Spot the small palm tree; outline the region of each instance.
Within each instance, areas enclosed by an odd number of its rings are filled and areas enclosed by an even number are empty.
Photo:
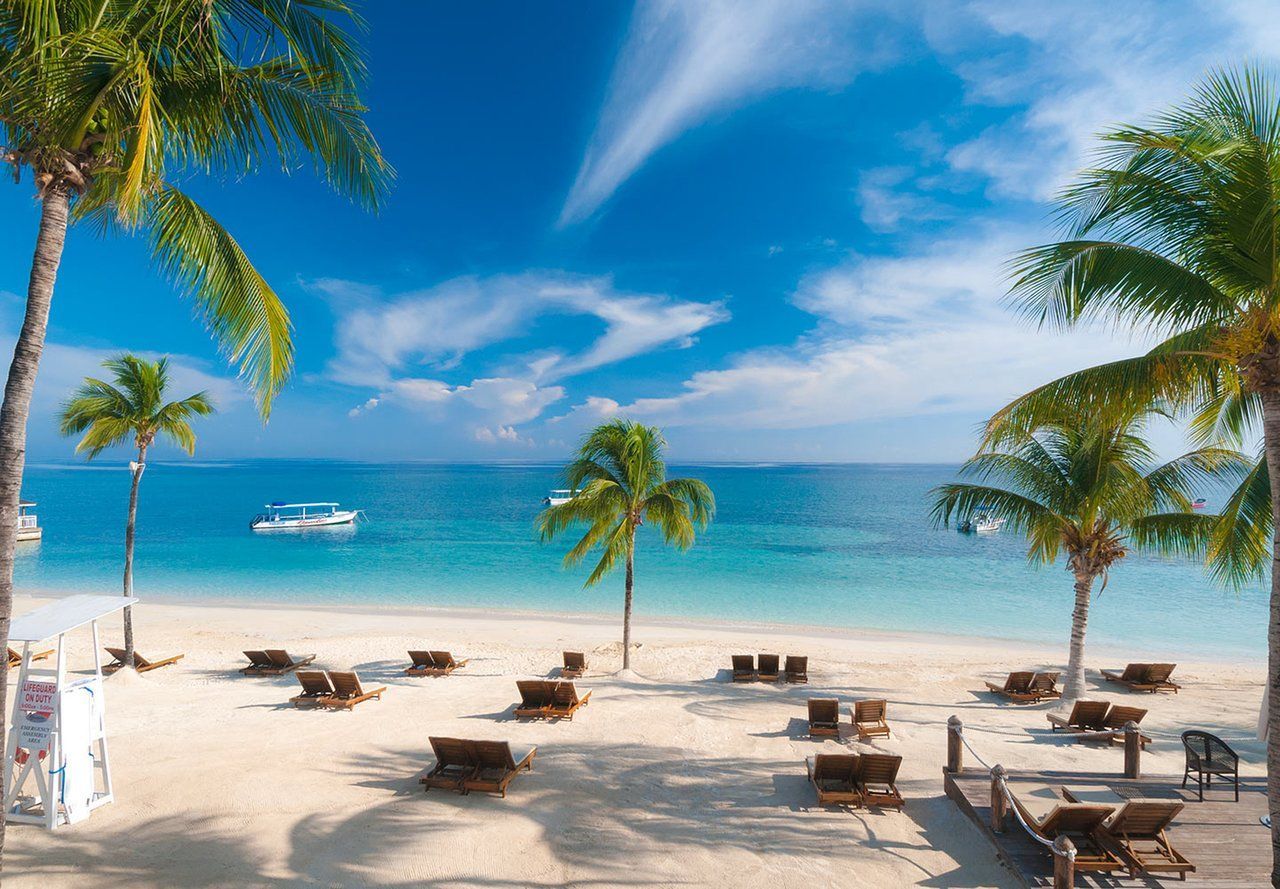
[[[539,516],[536,524],[544,542],[581,523],[588,526],[584,535],[564,557],[565,566],[578,565],[592,549],[601,549],[601,557],[583,586],[594,586],[622,560],[625,564],[625,590],[623,640],[623,670],[630,670],[630,647],[636,531],[648,521],[658,527],[665,542],[684,550],[693,545],[696,535],[715,515],[714,495],[703,481],[687,478],[667,479],[663,453],[667,445],[660,429],[617,418],[594,429],[584,437],[575,460],[565,469],[566,486],[577,493],[568,502],[547,508]]]
[[[1047,423],[1031,431],[1014,429],[962,465],[961,475],[975,478],[934,488],[933,518],[944,527],[954,518],[963,520],[980,511],[1005,520],[1009,528],[1030,540],[1029,560],[1050,565],[1064,552],[1074,580],[1075,598],[1063,706],[1077,699],[1084,691],[1084,643],[1092,590],[1099,577],[1104,589],[1111,569],[1134,548],[1186,555],[1202,552],[1212,533],[1216,518],[1192,513],[1191,493],[1209,477],[1224,470],[1243,474],[1248,462],[1233,450],[1205,447],[1158,466],[1140,431],[1150,412],[1142,412],[1117,425],[1090,424],[1074,419]]]
[[[147,454],[158,436],[163,436],[191,455],[195,452],[196,438],[190,424],[191,418],[213,414],[215,407],[206,392],[200,392],[179,401],[165,402],[168,383],[168,361],[165,357],[154,362],[127,353],[102,363],[115,379],[112,383],[88,377],[64,406],[60,416],[60,430],[63,435],[83,435],[75,450],[91,460],[106,449],[123,443],[131,437],[138,457],[131,467],[131,485],[125,539],[123,594],[131,597],[133,589],[133,560],[139,483],[145,468]],[[124,608],[125,665],[132,668],[134,660],[134,643],[130,608]]]

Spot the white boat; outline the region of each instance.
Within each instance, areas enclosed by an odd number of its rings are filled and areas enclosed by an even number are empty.
[[[17,541],[41,540],[42,536],[42,530],[38,524],[38,518],[34,513],[30,512],[37,504],[31,501],[19,501],[20,513],[17,526]]]
[[[548,496],[543,499],[543,503],[552,506],[561,505],[568,502],[581,491],[568,489],[556,489],[551,491]]]
[[[363,510],[345,510],[339,509],[340,504],[332,502],[302,503],[293,504],[275,502],[265,506],[266,512],[255,516],[250,523],[250,529],[259,531],[309,528],[353,524],[362,514]]]
[[[1005,522],[1005,518],[996,518],[984,512],[973,513],[969,519],[959,524],[958,530],[965,533],[975,532],[980,533],[989,533],[999,531]]]
[[[1203,509],[1207,505],[1207,501],[1203,498],[1198,498],[1193,501],[1191,505],[1193,509]]]

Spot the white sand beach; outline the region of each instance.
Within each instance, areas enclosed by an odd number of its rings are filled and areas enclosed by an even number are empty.
[[[108,679],[108,723],[117,799],[83,823],[51,833],[23,824],[9,827],[4,885],[24,887],[543,886],[1012,886],[986,840],[942,793],[946,718],[958,713],[985,759],[1011,767],[1121,770],[1121,750],[1048,738],[1047,705],[1014,706],[975,691],[1010,670],[1062,663],[1066,649],[1003,641],[876,633],[636,622],[635,676],[619,676],[618,620],[456,612],[144,603],[135,612],[139,650],[148,656],[186,655],[176,666]],[[1241,752],[1245,774],[1264,774],[1263,745],[1253,740],[1264,665],[1183,661],[1171,650],[1184,691],[1175,695],[1142,695],[1094,685],[1097,695],[1151,709],[1142,727],[1157,740],[1143,760],[1144,773],[1182,774],[1181,729],[1194,725],[1221,734]],[[428,735],[499,739],[539,748],[532,772],[517,777],[506,798],[422,790],[417,778],[431,762]],[[848,748],[903,755],[899,786],[908,801],[903,811],[819,809],[804,773],[805,756]],[[299,684],[293,677],[249,678],[238,674],[243,649],[279,646],[297,654],[316,653],[319,668],[357,669],[366,685],[387,685],[385,696],[344,713],[296,710],[287,703]],[[586,651],[591,702],[571,723],[520,722],[513,717],[517,679],[555,676],[563,648]],[[850,739],[815,741],[805,735],[805,701],[809,696],[887,697],[892,737],[869,744]],[[727,677],[731,653],[808,654],[809,685],[732,684]],[[448,648],[471,663],[449,678],[406,678],[407,648]],[[1122,666],[1125,655],[1098,647],[1090,658],[1092,668]],[[91,666],[88,632],[76,635],[72,667]],[[19,596],[17,614],[44,600]],[[107,626],[106,642],[119,640],[115,625]]]

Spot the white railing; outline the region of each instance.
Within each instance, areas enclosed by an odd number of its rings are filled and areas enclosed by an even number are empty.
[[[34,529],[38,527],[38,520],[37,516],[31,515],[26,515],[18,517],[18,529]]]

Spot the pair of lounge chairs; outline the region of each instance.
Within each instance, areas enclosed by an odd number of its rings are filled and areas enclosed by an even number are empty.
[[[464,666],[468,663],[468,659],[456,660],[449,651],[434,650],[430,651],[418,650],[410,650],[408,654],[412,662],[410,666],[404,669],[404,673],[409,676],[447,676],[455,670]]]
[[[1133,878],[1140,874],[1176,873],[1183,879],[1196,868],[1168,841],[1167,829],[1184,806],[1181,801],[1137,799],[1125,801],[1119,805],[1081,802],[1066,787],[1062,791],[1065,802],[1057,805],[1042,815],[1033,814],[1017,796],[1010,796],[1021,818],[1036,835],[1049,842],[1060,836],[1067,836],[1076,847],[1075,867],[1077,871],[1110,872],[1124,869]]]
[[[807,683],[807,657],[787,655],[784,671],[779,668],[780,659],[778,655],[760,654],[754,658],[750,655],[732,655],[732,681],[761,681],[776,682],[785,675],[786,681],[794,683]]]
[[[8,658],[7,663],[9,668],[13,668],[21,665],[22,661],[22,653],[15,651],[12,647],[8,647]],[[32,654],[31,658],[33,661],[46,659],[55,652],[51,649]]]
[[[819,805],[887,806],[901,809],[905,802],[896,785],[896,779],[902,760],[901,756],[881,754],[819,754],[806,759],[806,768],[809,780],[816,790]]]
[[[257,676],[262,675],[282,675],[310,664],[315,660],[316,654],[311,654],[296,658],[290,655],[286,650],[247,650],[242,653],[250,662],[249,666],[242,668],[239,672],[245,675]]]
[[[295,707],[314,706],[336,709],[352,709],[358,704],[371,699],[380,699],[385,687],[368,690],[364,689],[355,671],[316,671],[300,670],[296,674],[303,691],[289,700]]]
[[[850,712],[852,723],[856,730],[860,740],[878,736],[890,737],[891,731],[886,721],[887,701],[881,699],[856,701]],[[808,699],[809,732],[810,737],[826,736],[839,737],[839,700],[834,698],[826,699],[812,699]]]
[[[519,718],[565,719],[572,720],[574,713],[587,704],[592,694],[590,689],[580,694],[573,681],[537,680],[521,680],[516,683],[521,696],[521,702],[517,704],[514,713]]]
[[[506,788],[521,770],[531,770],[536,747],[514,753],[508,742],[469,740],[430,736],[429,740],[436,760],[434,766],[419,779],[427,792],[434,787],[455,790],[464,795],[476,791],[499,794],[505,798]]]
[[[1119,732],[1130,722],[1140,724],[1148,711],[1141,708],[1117,705],[1102,701],[1077,700],[1074,704],[1070,714],[1065,717],[1053,713],[1045,714],[1055,732],[1060,730],[1083,735],[1112,731]],[[1085,737],[1081,740],[1102,740],[1114,743],[1123,740],[1118,736],[1093,738]],[[1148,736],[1140,735],[1140,743],[1144,749],[1152,741]]]
[[[1171,681],[1170,677],[1177,664],[1129,663],[1123,671],[1102,670],[1101,674],[1106,681],[1122,684],[1136,691],[1155,693],[1161,691],[1170,691],[1177,693],[1180,688],[1178,684]]]
[[[183,658],[185,654],[181,654],[158,660],[149,660],[135,650],[134,655],[134,669],[139,673],[146,672],[176,663]],[[114,658],[113,662],[106,665],[102,668],[103,672],[109,674],[114,673],[125,666],[126,656],[125,649],[121,648],[104,647],[104,650]]]
[[[1009,673],[1002,687],[990,682],[985,683],[988,690],[1008,698],[1017,703],[1036,703],[1047,698],[1059,698],[1062,692],[1056,687],[1060,672],[1017,671]]]
[[[565,651],[562,653],[563,659],[563,665],[561,669],[561,677],[568,679],[574,679],[579,678],[585,673],[587,666],[584,653],[578,652]]]

